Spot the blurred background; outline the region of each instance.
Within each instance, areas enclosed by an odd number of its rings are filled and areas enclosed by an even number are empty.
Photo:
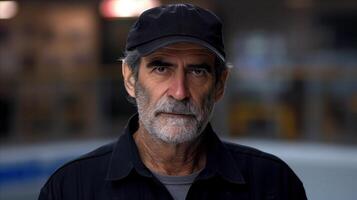
[[[226,140],[249,145],[276,155],[285,160],[294,170],[304,183],[309,199],[320,200],[336,199],[351,200],[357,197],[357,0],[209,0],[176,1],[162,0],[55,0],[21,0],[15,1],[0,1],[0,200],[36,199],[40,188],[52,172],[65,162],[117,138],[122,132],[128,118],[136,110],[126,99],[126,94],[122,82],[120,63],[128,30],[141,12],[153,6],[179,2],[192,3],[213,11],[223,20],[226,51],[232,67],[225,97],[216,107],[212,122],[217,132]]]

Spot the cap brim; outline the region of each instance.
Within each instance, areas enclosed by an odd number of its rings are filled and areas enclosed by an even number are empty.
[[[225,58],[218,50],[208,43],[202,40],[195,38],[187,36],[168,36],[163,38],[157,39],[152,41],[141,45],[137,47],[136,48],[139,53],[141,56],[145,56],[153,52],[158,49],[166,46],[172,44],[180,42],[186,42],[198,44],[205,47],[211,51],[215,54],[224,62],[225,62]]]

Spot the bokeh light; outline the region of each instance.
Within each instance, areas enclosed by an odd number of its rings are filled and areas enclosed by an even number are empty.
[[[17,14],[18,10],[18,5],[16,1],[0,1],[0,19],[8,19],[12,18]]]
[[[139,16],[142,12],[150,8],[160,5],[160,3],[156,0],[105,0],[101,2],[100,8],[101,14],[105,17],[109,18],[126,17],[135,17]]]

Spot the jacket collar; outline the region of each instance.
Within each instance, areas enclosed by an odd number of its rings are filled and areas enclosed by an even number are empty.
[[[153,176],[149,169],[145,167],[140,158],[138,150],[132,135],[133,135],[138,128],[138,115],[136,114],[130,118],[126,127],[123,136],[122,134],[114,146],[114,147],[109,164],[106,180],[111,181],[120,180],[130,175],[131,171],[135,171],[142,176],[149,177]],[[207,161],[206,166],[197,178],[200,179],[208,179],[216,176],[220,176],[224,179],[230,182],[240,184],[244,184],[245,182],[239,167],[230,152],[220,140],[214,132],[210,124],[208,124],[202,134],[204,134],[203,142],[207,145]]]

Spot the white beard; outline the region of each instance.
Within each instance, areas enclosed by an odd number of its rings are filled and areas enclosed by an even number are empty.
[[[136,99],[140,121],[149,134],[158,139],[166,143],[173,144],[178,144],[193,141],[198,137],[206,126],[210,118],[210,115],[214,107],[213,98],[211,94],[208,95],[201,109],[190,102],[186,102],[178,101],[170,97],[164,97],[157,102],[156,105],[149,105],[149,97],[145,89],[141,86],[140,82],[136,84]],[[185,114],[184,116],[178,115],[171,115],[160,113],[165,112]]]

